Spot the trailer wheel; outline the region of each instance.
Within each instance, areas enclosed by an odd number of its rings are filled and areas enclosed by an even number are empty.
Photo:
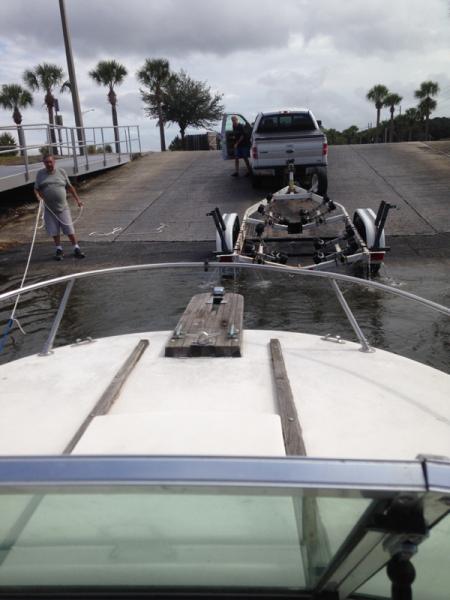
[[[313,171],[312,171],[310,191],[321,196],[325,196],[327,192],[328,186],[327,170],[323,167],[315,167]]]
[[[225,247],[219,233],[216,233],[216,251],[219,253],[232,253],[240,231],[240,223],[238,215],[235,213],[226,213],[223,215],[223,219],[225,226],[223,233],[225,243]]]
[[[357,210],[353,217],[353,223],[357,231],[370,250],[370,246],[371,241],[368,242],[369,235],[367,230],[366,225]],[[381,266],[380,262],[375,264],[370,264],[370,274],[375,275],[379,273]]]

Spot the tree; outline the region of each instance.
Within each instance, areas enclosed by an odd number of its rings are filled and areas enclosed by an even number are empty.
[[[419,113],[417,109],[415,108],[410,108],[405,111],[404,115],[407,123],[408,129],[408,141],[412,141],[412,138],[414,127],[418,122],[419,120]]]
[[[99,61],[95,69],[89,72],[89,76],[99,85],[103,85],[109,89],[107,96],[108,100],[111,105],[112,119],[114,130],[116,152],[120,153],[119,133],[118,129],[117,108],[117,96],[113,87],[121,84],[128,73],[126,67],[114,60],[110,60],[108,61]]]
[[[333,128],[329,128],[331,129],[324,129],[325,135],[326,133],[327,140],[330,145],[341,145],[347,142],[346,141],[346,140],[341,132]]]
[[[0,93],[0,105],[7,110],[13,110],[12,117],[17,127],[20,151],[23,156],[24,152],[23,148],[25,145],[25,141],[21,124],[22,122],[22,115],[20,111],[21,108],[25,108],[33,104],[33,98],[30,92],[17,84],[3,84]]]
[[[436,109],[437,103],[432,97],[437,95],[440,90],[438,83],[431,81],[426,81],[421,83],[420,89],[415,91],[415,97],[421,100],[418,106],[418,108],[425,118],[425,139],[428,140],[429,134],[429,118],[432,111]]]
[[[54,127],[54,109],[55,99],[53,95],[53,89],[60,86],[64,78],[64,73],[62,68],[54,64],[44,63],[38,65],[32,70],[26,70],[23,75],[24,82],[33,90],[41,90],[45,91],[45,96],[44,100],[47,107],[50,127],[50,133],[52,145],[52,151],[54,155],[58,154],[56,142],[56,137]]]
[[[369,90],[366,96],[367,100],[372,101],[375,105],[377,112],[377,119],[376,123],[377,139],[379,134],[380,116],[380,112],[384,102],[385,97],[389,94],[389,90],[385,86],[381,84],[377,84]]]
[[[178,74],[172,74],[167,82],[163,95],[163,102],[162,109],[164,122],[178,123],[182,143],[184,148],[184,140],[187,127],[197,128],[202,127],[210,127],[221,118],[224,108],[221,103],[222,95],[212,93],[210,88],[204,82],[192,80],[182,69]],[[147,114],[152,115],[152,107],[146,109]]]
[[[161,152],[166,150],[164,127],[163,106],[163,97],[165,88],[169,81],[171,76],[169,62],[168,60],[162,58],[158,59],[146,59],[144,66],[136,74],[138,80],[150,91],[140,90],[143,102],[148,105],[147,114],[158,119],[158,124],[160,131],[160,138]]]
[[[359,131],[357,125],[353,125],[342,131],[342,134],[345,138],[346,143],[349,144],[355,143],[357,141],[358,131]]]
[[[395,93],[390,93],[385,96],[383,103],[383,106],[388,107],[390,111],[390,143],[392,143],[394,135],[394,118],[395,106],[399,105],[403,98]]]
[[[5,132],[0,137],[0,150],[1,152],[0,157],[11,156],[16,156],[17,152],[16,147],[17,149],[16,141],[9,133]],[[7,150],[9,152],[3,152]]]

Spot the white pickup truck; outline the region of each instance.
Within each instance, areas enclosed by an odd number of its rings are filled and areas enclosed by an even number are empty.
[[[311,111],[303,108],[259,113],[252,126],[242,115],[235,113],[228,113],[224,115],[222,122],[222,154],[224,159],[234,159],[234,138],[231,117],[235,114],[240,122],[249,133],[251,146],[250,155],[250,162],[253,173],[252,180],[254,187],[258,186],[263,175],[269,175],[281,177],[287,172],[287,164],[292,161],[295,166],[296,177],[302,186],[311,189],[322,196],[327,192],[327,156],[328,148],[326,136],[320,128],[321,122],[316,120]]]

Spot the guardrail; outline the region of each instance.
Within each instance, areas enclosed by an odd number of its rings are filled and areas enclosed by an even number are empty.
[[[5,173],[0,173],[0,181],[8,178],[22,175],[25,183],[32,181],[32,173],[35,169],[31,167],[30,157],[39,155],[44,147],[54,155],[66,159],[63,167],[69,166],[72,175],[88,172],[96,164],[96,169],[131,160],[133,155],[142,153],[139,126],[135,125],[99,127],[86,127],[80,128],[46,124],[30,124],[17,126],[0,126],[0,132],[14,132],[19,140],[18,145],[9,147],[5,146],[0,146],[0,157],[9,155],[13,151],[20,152],[21,164],[13,166],[12,172],[8,172],[9,166],[5,166]]]

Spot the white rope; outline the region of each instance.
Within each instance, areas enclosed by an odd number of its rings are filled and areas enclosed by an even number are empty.
[[[69,226],[73,225],[81,218],[83,210],[83,206],[79,206],[79,214],[76,218],[76,219],[72,220],[72,223],[66,223],[59,218],[57,214],[51,210],[47,204],[43,200],[46,210],[48,210],[62,225]],[[40,227],[38,228],[42,228],[44,225],[44,214],[43,212],[42,219],[42,223]]]
[[[121,227],[115,227],[111,232],[103,233],[94,231],[88,234],[90,236],[95,236],[93,235],[102,236],[106,236],[113,235],[121,231],[122,231],[123,228]]]
[[[42,207],[43,200],[40,200],[39,203],[33,235],[30,249],[25,269],[20,286],[21,289],[24,284],[28,271],[35,242],[38,228],[39,219]],[[10,318],[17,323],[20,330],[25,334],[25,332],[21,326],[15,315],[20,297],[20,295],[18,295],[15,302]]]

